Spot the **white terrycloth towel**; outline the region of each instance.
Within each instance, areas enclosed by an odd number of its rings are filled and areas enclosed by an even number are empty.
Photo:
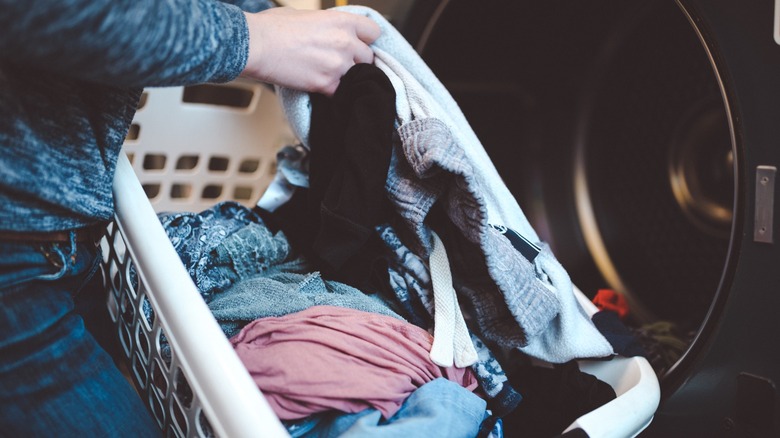
[[[479,358],[470,336],[454,290],[448,257],[444,246],[436,232],[432,233],[434,243],[429,262],[434,298],[434,330],[432,347],[430,353],[431,360],[436,364],[443,367],[455,366],[461,368],[473,365]]]
[[[381,27],[382,34],[372,45],[375,55],[376,65],[385,72],[396,90],[397,98],[397,116],[400,124],[424,116],[436,118],[445,122],[453,134],[456,142],[462,145],[475,170],[475,178],[479,178],[490,224],[505,226],[518,232],[530,241],[539,242],[539,238],[511,193],[502,180],[489,157],[456,102],[414,49],[396,29],[379,13],[370,8],[359,6],[346,6],[335,9],[369,17]],[[561,303],[561,311],[545,332],[528,340],[528,345],[519,349],[525,353],[546,361],[560,363],[579,358],[604,357],[615,354],[612,347],[595,327],[578,303],[567,273],[552,255],[540,255],[535,262],[538,270],[548,275]],[[307,93],[277,87],[277,92],[291,127],[305,146],[310,146],[308,141],[311,119],[311,103]]]

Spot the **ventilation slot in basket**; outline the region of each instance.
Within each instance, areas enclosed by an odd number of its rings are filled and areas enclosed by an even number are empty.
[[[216,199],[220,197],[222,193],[222,189],[223,189],[221,185],[215,185],[211,184],[213,185],[208,185],[203,189],[202,194],[202,199]]]
[[[154,199],[159,196],[160,192],[161,185],[159,184],[143,184],[143,189],[149,199]]]
[[[196,155],[183,155],[177,160],[175,168],[177,170],[191,170],[195,169],[199,161],[199,157]]]
[[[245,159],[240,163],[238,171],[239,173],[243,173],[250,174],[256,172],[259,168],[260,160],[256,159]]]
[[[251,187],[237,186],[234,190],[233,196],[235,200],[240,201],[246,201],[252,198],[253,191]]]
[[[250,89],[220,85],[222,86],[208,85],[185,86],[182,99],[184,103],[205,104],[245,109],[249,107],[254,96],[254,91]]]
[[[209,160],[208,169],[211,171],[222,172],[227,171],[230,162],[229,158],[225,157],[218,156],[214,156]]]
[[[173,199],[186,199],[190,197],[192,193],[192,186],[189,184],[173,184],[171,187],[170,197]]]
[[[148,93],[144,91],[140,97],[137,107],[137,110],[141,110],[146,105],[148,98]]]
[[[132,123],[130,127],[128,133],[126,137],[126,141],[131,141],[138,140],[140,133],[140,125],[136,123]]]

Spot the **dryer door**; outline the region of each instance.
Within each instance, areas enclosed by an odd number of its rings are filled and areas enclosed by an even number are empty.
[[[765,236],[773,227],[770,176],[756,176],[757,168],[770,173],[780,157],[780,47],[772,41],[772,2],[686,1],[591,0],[586,2],[498,0],[484,3],[462,0],[416,2],[400,23],[403,31],[456,99],[541,237],[550,243],[577,285],[591,295],[601,288],[615,289],[629,298],[634,326],[646,333],[664,333],[650,359],[661,378],[664,400],[649,433],[661,436],[706,436],[734,431],[768,431],[778,413],[774,383],[780,371],[780,352],[767,343],[780,341],[779,318],[770,316],[780,304],[780,255]],[[750,409],[745,400],[762,400],[757,420],[743,414]],[[754,226],[754,217],[761,217],[764,223]],[[745,359],[729,357],[739,350]],[[758,336],[769,336],[764,344]]]
[[[494,8],[475,8],[472,2],[451,0],[439,11],[434,22],[420,35],[419,51],[457,99],[502,174],[544,240],[549,242],[580,288],[593,296],[599,288],[611,288],[627,296],[635,324],[644,325],[661,321],[674,324],[679,338],[688,345],[704,322],[722,280],[731,242],[736,186],[737,154],[730,124],[730,109],[708,54],[683,11],[673,2],[588,1],[494,2]],[[684,351],[668,352],[677,355],[659,366],[659,374],[665,375]]]

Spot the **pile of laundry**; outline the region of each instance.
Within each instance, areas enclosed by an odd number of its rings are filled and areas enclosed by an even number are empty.
[[[376,64],[357,64],[344,76],[333,98],[277,89],[291,126],[302,144],[279,151],[276,179],[254,209],[227,201],[199,213],[168,213],[160,215],[163,226],[202,296],[261,391],[292,436],[553,436],[561,433],[575,418],[616,398],[612,387],[577,369],[575,359],[614,357],[615,348],[579,305],[567,273],[532,228],[450,95],[402,36],[379,13],[364,7],[339,8],[372,18],[384,29],[374,46]]]

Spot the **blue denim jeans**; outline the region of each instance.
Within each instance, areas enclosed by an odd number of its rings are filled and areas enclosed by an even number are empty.
[[[87,329],[107,335],[104,341],[108,345],[113,331],[107,328],[108,316],[100,283],[98,250],[92,243],[76,244],[72,237],[70,243],[24,243],[0,241],[0,435],[32,437],[42,436],[151,437],[160,435],[160,431],[138,396],[117,368],[109,355]]]
[[[298,427],[288,429],[293,437],[313,438],[352,437],[408,438],[419,437],[461,437],[468,438],[476,436],[480,425],[486,414],[486,402],[470,391],[455,383],[443,378],[437,378],[421,386],[411,394],[392,418],[384,420],[378,410],[369,409],[353,414],[348,414],[331,412],[296,423]]]

